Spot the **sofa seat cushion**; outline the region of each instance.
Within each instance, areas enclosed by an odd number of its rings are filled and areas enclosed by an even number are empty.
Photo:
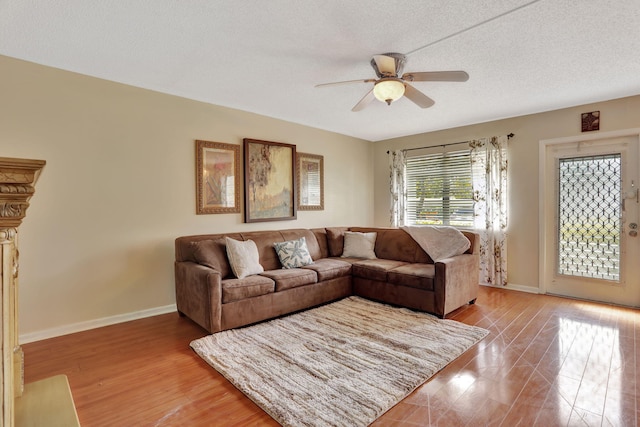
[[[223,280],[221,281],[222,291],[222,302],[223,304],[249,298],[263,295],[275,292],[275,282],[270,278],[258,275],[254,275],[239,279],[235,278]]]
[[[261,275],[273,280],[275,283],[275,288],[276,292],[311,284],[317,283],[317,275],[315,271],[301,268],[293,268],[291,269],[283,269],[264,271]]]
[[[435,290],[434,288],[435,264],[430,264],[417,263],[415,264],[409,264],[398,267],[388,271],[387,277],[387,281],[392,284],[404,286],[431,291]]]
[[[407,264],[406,262],[393,260],[379,259],[373,259],[371,260],[359,260],[352,265],[352,274],[357,277],[380,281],[387,281],[387,273],[391,270]]]
[[[346,257],[340,257],[338,258],[327,258],[330,259],[334,259],[339,260],[344,262],[348,262],[350,264],[357,263],[355,262],[364,261],[360,258]]]
[[[314,264],[304,266],[303,269],[307,269],[315,271],[317,275],[318,281],[325,281],[340,277],[351,275],[351,263],[343,260],[328,258],[321,258],[323,259],[316,260]]]

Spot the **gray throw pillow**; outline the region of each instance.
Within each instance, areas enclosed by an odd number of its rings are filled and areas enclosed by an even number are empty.
[[[273,243],[283,268],[285,269],[302,267],[306,265],[313,264],[313,260],[310,254],[307,246],[305,237],[295,240]]]

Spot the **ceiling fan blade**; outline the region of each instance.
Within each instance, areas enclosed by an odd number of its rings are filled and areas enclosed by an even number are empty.
[[[373,58],[375,62],[378,69],[382,75],[396,76],[396,61],[393,57],[385,55],[374,55]]]
[[[370,104],[375,98],[374,94],[373,93],[373,89],[371,89],[352,109],[353,112],[357,112],[360,111]]]
[[[377,81],[374,79],[359,79],[361,80],[356,80],[344,81],[334,82],[319,84],[315,85],[315,87],[323,87],[335,85],[349,84],[354,83],[369,83]]]
[[[463,82],[469,80],[469,75],[464,71],[440,71],[436,72],[411,72],[405,73],[401,79],[412,82],[419,81],[442,81]]]
[[[430,107],[435,104],[435,101],[430,98],[410,85],[405,83],[405,91],[404,95],[410,100],[420,107],[422,108],[426,108]]]

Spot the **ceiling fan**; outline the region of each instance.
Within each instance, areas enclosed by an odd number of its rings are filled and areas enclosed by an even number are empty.
[[[373,87],[351,110],[355,112],[362,110],[375,99],[385,102],[389,105],[404,95],[421,108],[429,108],[436,102],[413,87],[407,82],[437,81],[463,82],[469,80],[469,75],[464,71],[407,72],[401,75],[406,59],[405,55],[397,53],[386,53],[378,55],[374,55],[370,62],[378,78],[374,79],[354,80],[320,84],[315,87],[321,87],[333,85],[355,83],[374,83]]]

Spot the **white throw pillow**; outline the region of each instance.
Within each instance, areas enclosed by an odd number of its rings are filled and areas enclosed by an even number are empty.
[[[237,278],[241,279],[248,276],[258,274],[264,271],[263,267],[259,262],[259,253],[255,242],[251,240],[241,241],[225,237],[226,247],[226,251],[232,271]]]
[[[285,269],[302,267],[303,266],[313,264],[313,260],[308,250],[305,237],[294,240],[274,243],[274,246],[283,268]]]
[[[377,259],[376,255],[374,251],[377,234],[376,232],[365,233],[345,231],[344,236],[344,245],[342,257],[347,257],[367,259]]]

